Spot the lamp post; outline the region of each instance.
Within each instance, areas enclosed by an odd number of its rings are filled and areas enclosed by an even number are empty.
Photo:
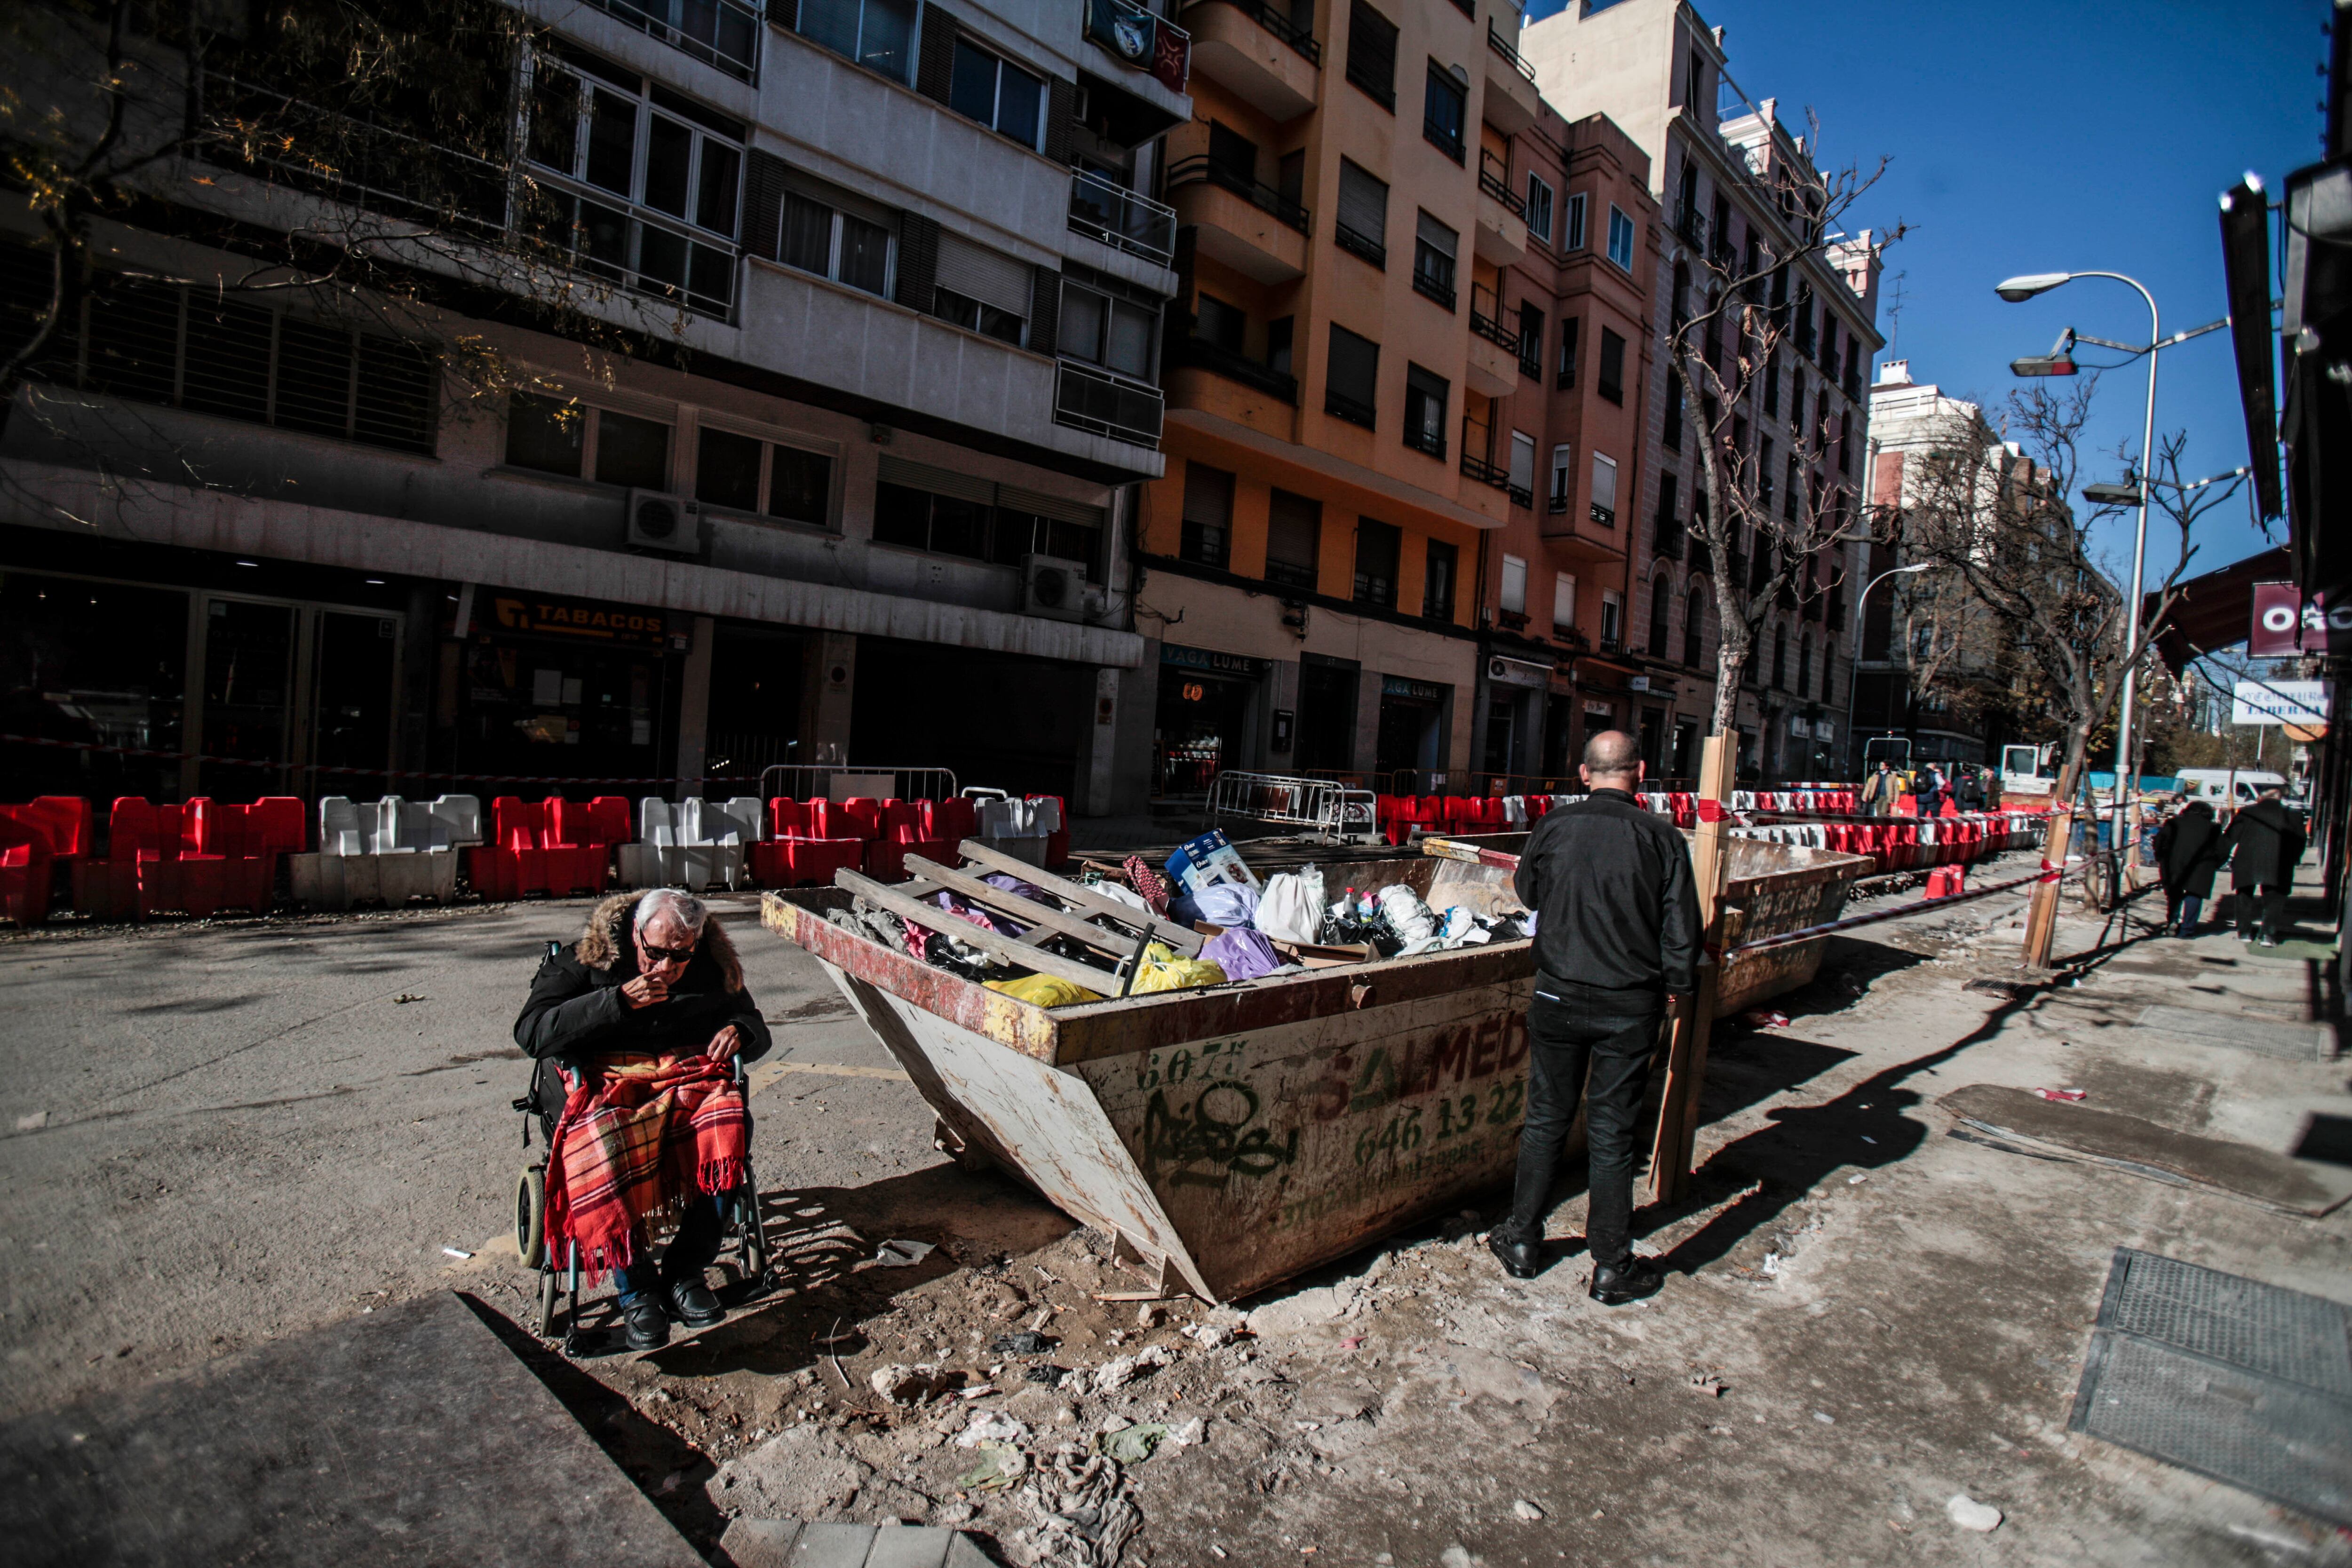
[[[1856,654],[1855,664],[1858,669],[1850,673],[1848,710],[1845,722],[1849,744],[1853,738],[1858,680],[1854,678],[1858,671],[1867,596],[1880,584],[1894,576],[1917,574],[1928,570],[1931,563],[1922,562],[1889,569],[1872,579],[1857,597],[1855,608]],[[1864,759],[1857,758],[1857,766]]]
[[[2154,416],[2159,350],[2164,346],[2158,307],[2151,292],[2136,279],[2116,272],[2094,271],[2020,275],[1997,285],[1996,291],[2002,300],[2017,303],[2080,278],[2103,278],[2125,283],[2139,292],[2150,310],[2151,327],[2147,352],[2148,377],[2140,467],[2144,481],[2137,487],[2136,528],[2132,571],[2127,592],[2126,660],[2122,679],[2115,764],[2116,783],[2112,806],[2115,816],[2110,845],[2120,853],[2126,832],[2125,777],[2129,773],[2147,525],[2147,479],[2152,467]]]

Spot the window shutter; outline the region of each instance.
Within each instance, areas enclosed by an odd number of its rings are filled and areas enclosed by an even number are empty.
[[[928,312],[931,307],[941,235],[937,222],[912,212],[902,215],[895,286],[895,301],[912,309]]]
[[[945,231],[938,236],[935,284],[1027,320],[1033,304],[1032,268],[1002,254],[975,244],[956,234]]]
[[[1327,378],[1330,388],[1367,406],[1374,405],[1379,345],[1334,323],[1331,329]]]
[[[1458,234],[1425,212],[1417,214],[1417,237],[1450,260],[1457,258]]]
[[[1043,517],[1048,520],[1097,528],[1105,525],[1108,517],[1104,508],[1069,500],[1009,485],[999,485],[997,489],[997,505],[1010,510]]]
[[[781,160],[754,147],[748,152],[744,190],[744,243],[747,252],[772,260],[778,258],[777,242],[781,210],[785,184],[785,165]]]
[[[1070,129],[1076,111],[1075,83],[1057,77],[1048,79],[1047,122],[1045,142],[1045,155],[1055,164],[1066,166],[1071,164]]]
[[[915,84],[918,92],[939,102],[947,103],[950,98],[954,48],[959,29],[952,16],[934,4],[923,6],[919,48]]]
[[[1364,238],[1384,245],[1388,185],[1343,157],[1340,166],[1338,208],[1338,222]]]
[[[990,506],[996,503],[996,486],[984,479],[912,461],[886,452],[879,455],[877,479],[882,482]]]
[[[1030,342],[1039,353],[1052,353],[1055,352],[1058,342],[1059,308],[1062,274],[1056,269],[1042,266],[1033,268],[1032,302],[1028,316],[1031,325]]]

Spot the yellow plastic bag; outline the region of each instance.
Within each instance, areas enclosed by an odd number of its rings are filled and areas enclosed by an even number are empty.
[[[1103,1000],[1100,994],[1066,980],[1043,973],[1034,973],[1021,978],[985,983],[988,988],[1037,1006],[1047,1008]]]
[[[1162,992],[1224,983],[1227,977],[1222,967],[1213,961],[1181,959],[1165,944],[1153,943],[1146,948],[1143,963],[1129,994]]]

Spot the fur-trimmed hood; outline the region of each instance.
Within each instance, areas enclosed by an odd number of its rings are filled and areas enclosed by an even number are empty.
[[[600,972],[609,971],[626,950],[637,904],[646,893],[635,890],[609,896],[592,908],[573,951],[575,958],[586,968]],[[707,916],[701,938],[701,952],[717,963],[726,991],[731,994],[743,990],[740,961],[719,917],[715,912]]]

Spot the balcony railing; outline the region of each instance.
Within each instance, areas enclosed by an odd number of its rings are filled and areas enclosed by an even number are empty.
[[[1312,233],[1309,211],[1275,188],[1213,161],[1206,155],[1196,155],[1171,163],[1167,172],[1165,184],[1168,189],[1205,182],[1218,186],[1243,197],[1302,235]]]
[[[1177,335],[1169,340],[1171,364],[1201,368],[1256,388],[1296,406],[1297,401],[1297,384],[1295,375],[1273,368],[1244,354],[1197,336]]]
[[[1553,516],[1564,515],[1570,510],[1571,502],[1570,497],[1564,493],[1555,493],[1549,496],[1548,502],[1548,512]]]
[[[744,81],[755,80],[764,5],[738,0],[587,0],[597,8],[700,60]]]
[[[1264,28],[1310,62],[1319,65],[1321,55],[1320,46],[1308,30],[1295,26],[1288,16],[1259,0],[1220,0],[1251,17]]]
[[[1479,174],[1479,185],[1481,190],[1502,205],[1515,216],[1525,217],[1525,200],[1511,190],[1507,163],[1498,158],[1490,151],[1482,147]]]
[[[1160,437],[1164,404],[1158,388],[1076,362],[1065,360],[1058,362],[1055,416],[1057,423],[1116,439],[1157,448]]]
[[[1338,246],[1379,268],[1385,269],[1385,246],[1377,238],[1361,234],[1342,223],[1335,221],[1334,239]]]
[[[1603,506],[1596,502],[1589,505],[1589,513],[1591,522],[1604,528],[1613,528],[1616,515],[1614,509]]]
[[[1172,209],[1087,170],[1074,174],[1070,204],[1069,226],[1075,231],[1165,266],[1172,260],[1176,217]]]
[[[1457,304],[1453,267],[1448,261],[1442,271],[1423,266],[1418,256],[1412,280],[1414,290],[1442,305],[1450,312],[1456,310]]]
[[[1707,228],[1707,218],[1695,207],[1685,207],[1677,217],[1675,226],[1677,233],[1689,244],[1695,247],[1704,248]]]
[[[1376,411],[1370,403],[1360,400],[1336,389],[1327,388],[1325,410],[1328,415],[1370,429],[1376,428]]]
[[[1464,437],[1465,448],[1460,459],[1461,471],[1467,477],[1499,489],[1510,489],[1507,472],[1482,458],[1475,456],[1466,449],[1472,438],[1466,429]]]
[[[1403,443],[1409,447],[1441,459],[1446,456],[1446,442],[1442,430],[1426,426],[1416,428],[1409,422],[1403,433]]]
[[[1505,609],[1498,609],[1496,616],[1497,622],[1504,629],[1511,631],[1524,631],[1529,624],[1530,617],[1526,612]]]
[[[1679,561],[1684,557],[1685,544],[1685,531],[1671,519],[1659,518],[1654,528],[1653,546],[1654,553],[1660,558]]]
[[[1513,504],[1519,507],[1532,509],[1534,502],[1534,496],[1531,488],[1507,483],[1506,488]]]
[[[1496,291],[1482,284],[1474,284],[1471,292],[1470,325],[1473,332],[1499,345],[1516,357],[1519,352],[1519,336],[1504,323],[1500,317],[1500,305]]]
[[[1531,84],[1537,81],[1536,70],[1519,53],[1513,45],[1500,35],[1490,19],[1487,36],[1490,49],[1509,63],[1517,72]]]

